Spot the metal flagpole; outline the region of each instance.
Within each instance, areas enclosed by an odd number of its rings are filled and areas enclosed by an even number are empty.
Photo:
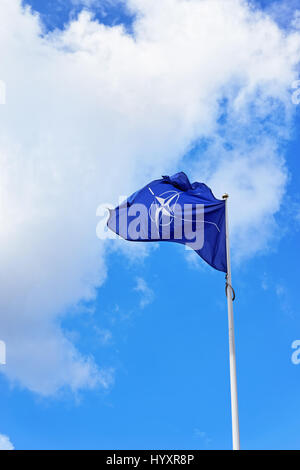
[[[228,308],[228,317],[229,339],[230,367],[230,377],[231,399],[232,428],[233,450],[240,450],[240,441],[239,424],[238,407],[237,386],[236,363],[235,346],[234,329],[233,306],[233,300],[232,296],[233,292],[231,281],[231,271],[230,254],[229,235],[228,212],[228,194],[224,194],[223,198],[225,201],[226,234],[227,267],[226,290]]]

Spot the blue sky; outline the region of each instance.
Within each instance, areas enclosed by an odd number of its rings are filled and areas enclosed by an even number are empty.
[[[83,8],[88,8],[100,22],[106,25],[124,24],[130,31],[130,29],[134,15],[127,9],[125,4],[121,1],[111,2],[96,1],[86,2],[79,0],[80,1],[48,0],[43,1],[37,0],[30,1],[24,0],[23,3],[29,5],[40,14],[47,31],[57,28],[63,28],[65,24],[69,22],[70,18],[73,18],[77,16]]]
[[[206,266],[180,246],[165,243],[135,257],[133,251],[119,250],[114,242],[105,252],[98,264],[105,264],[103,279],[92,295],[79,292],[75,302],[71,294],[60,303],[58,320],[65,336],[84,357],[93,357],[93,362],[115,377],[109,387],[81,387],[63,387],[54,393],[36,392],[38,379],[29,379],[18,372],[0,374],[0,434],[8,436],[16,449],[231,449],[231,437],[227,313],[223,274]],[[239,117],[232,124],[222,127],[222,118],[237,116],[222,102],[218,117],[212,112],[212,120],[221,123],[215,132],[216,142],[191,133],[187,147],[175,140],[168,152],[179,157],[165,162],[157,161],[157,176],[180,169],[191,175],[201,176],[200,167],[216,191],[220,188],[219,177],[211,176],[210,167],[215,165],[219,175],[224,165],[211,156],[218,148],[220,138],[226,149],[257,153],[256,161],[262,158],[254,145],[273,151],[271,140],[280,148],[274,152],[275,166],[285,165],[283,173],[278,175],[274,169],[274,181],[278,179],[278,199],[282,203],[276,208],[276,186],[272,188],[275,200],[258,221],[253,217],[253,235],[241,240],[233,234],[233,283],[237,296],[234,306],[235,318],[241,445],[243,449],[300,449],[299,428],[300,413],[299,408],[300,365],[292,364],[292,342],[300,338],[300,317],[298,301],[300,213],[300,165],[298,156],[300,147],[300,106],[292,105],[293,116],[288,122],[284,119],[281,105],[276,107],[277,94],[271,103],[270,96],[266,102],[271,111],[243,124]],[[82,8],[69,2],[27,0],[41,15],[47,31],[61,27]],[[97,20],[108,26],[124,24],[130,36],[134,14],[122,5],[107,4],[101,8],[93,6]],[[135,192],[143,178],[137,172],[119,191]],[[38,284],[33,278],[26,295],[35,297]],[[239,229],[239,214],[244,210],[242,205],[234,209],[234,225]],[[267,183],[258,197],[268,199],[271,189]],[[100,202],[95,191],[93,222],[96,227],[97,220],[94,214]],[[154,174],[145,163],[145,180]],[[88,270],[82,268],[81,277],[94,277]],[[146,153],[138,156],[142,161],[153,158]],[[93,99],[89,103],[92,117],[95,112]],[[232,161],[238,168],[240,163],[232,153]],[[264,178],[257,166],[257,178]],[[75,146],[82,143],[74,135]],[[26,133],[26,146],[32,136]],[[251,113],[256,103],[246,108]],[[287,127],[289,136],[281,135]],[[259,226],[266,222],[266,232]],[[26,362],[25,368],[36,367]],[[135,151],[135,146],[129,146],[129,151]],[[159,135],[158,143],[165,145]],[[33,334],[39,335],[38,327]]]

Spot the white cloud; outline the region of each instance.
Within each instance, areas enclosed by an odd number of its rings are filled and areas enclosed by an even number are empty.
[[[208,446],[209,445],[212,443],[212,439],[209,437],[208,436],[206,432],[202,431],[201,431],[197,428],[195,428],[194,431],[194,435],[196,438],[202,440],[204,444]]]
[[[267,291],[269,288],[269,281],[267,273],[264,272],[261,280],[261,286],[264,291]]]
[[[102,345],[106,345],[110,343],[111,343],[112,338],[112,334],[111,331],[105,328],[100,328],[96,326],[95,325],[94,329],[98,337],[98,338]]]
[[[220,195],[226,191],[231,195],[228,201],[229,207],[229,215],[231,223],[232,243],[234,248],[233,253],[235,260],[251,256],[265,248],[278,237],[278,229],[274,217],[280,206],[285,189],[287,178],[285,166],[281,156],[274,147],[274,140],[260,138],[260,147],[256,145],[245,152],[241,144],[235,149],[228,151],[220,149],[223,154],[223,159],[217,163],[212,173],[207,178],[208,184],[215,189],[216,193]]]
[[[299,12],[299,0],[278,0],[276,1],[268,2],[265,7],[265,11],[280,25],[284,27],[292,26],[297,29],[299,29],[299,20],[297,20]]]
[[[101,0],[71,0],[71,3],[75,5],[78,5],[90,7],[99,5],[100,2],[101,4]],[[102,1],[103,3],[103,0]]]
[[[300,11],[299,9],[295,11],[293,16],[292,25],[294,28],[300,30]]]
[[[226,190],[232,197],[232,227],[236,252],[241,256],[253,254],[265,246],[275,227],[274,215],[279,208],[286,182],[285,164],[277,145],[278,139],[286,138],[291,111],[290,85],[296,77],[295,67],[299,59],[300,35],[281,31],[272,20],[248,8],[247,2],[236,0],[129,0],[128,5],[137,14],[133,36],[128,36],[122,26],[104,27],[84,13],[63,31],[41,36],[38,18],[22,8],[20,0],[2,0],[0,6],[0,32],[1,78],[6,84],[6,104],[0,108],[0,243],[1,256],[0,275],[0,335],[7,345],[7,364],[5,372],[9,379],[38,393],[47,395],[67,386],[74,390],[108,384],[111,380],[111,371],[102,370],[92,357],[83,357],[61,331],[60,320],[65,311],[83,300],[92,301],[106,276],[105,245],[96,238],[96,208],[100,202],[117,200],[119,194],[129,194],[147,181],[177,169],[181,157],[198,138],[212,143],[192,171],[196,179],[209,182],[218,197]],[[219,104],[227,98],[227,120],[221,125],[219,119],[224,108]]]
[[[5,435],[0,434],[0,450],[14,450],[14,447],[9,438]]]
[[[280,308],[284,314],[290,316],[288,317],[294,318],[294,313],[291,305],[289,289],[286,287],[284,283],[280,282],[281,283],[276,284],[275,289],[276,294],[278,298],[278,301]]]
[[[76,6],[80,6],[89,8],[93,8],[101,6],[103,6],[103,4],[108,5],[106,4],[111,3],[110,0],[71,0],[71,3]]]
[[[125,4],[125,0],[71,0],[71,3],[76,7],[83,7],[88,9],[92,9],[99,8],[105,15],[105,9],[106,9],[112,6],[116,6]]]
[[[154,298],[154,294],[153,290],[149,287],[146,281],[142,278],[138,277],[136,280],[136,285],[134,289],[137,292],[141,294],[140,302],[139,303],[141,308],[143,308],[150,304],[153,300]]]

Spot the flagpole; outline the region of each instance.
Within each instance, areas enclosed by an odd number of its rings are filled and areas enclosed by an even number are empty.
[[[228,317],[229,339],[230,369],[231,404],[232,426],[232,436],[233,450],[240,450],[240,439],[239,426],[238,405],[237,386],[236,363],[235,345],[234,328],[233,305],[231,275],[230,249],[229,238],[228,209],[228,194],[224,194],[223,198],[225,202],[226,236],[227,269],[227,274],[226,291],[228,307]]]

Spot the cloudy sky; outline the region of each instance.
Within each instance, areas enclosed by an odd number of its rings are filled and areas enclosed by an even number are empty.
[[[298,433],[300,367],[292,362],[292,343],[300,337],[300,315],[298,305],[300,210],[299,126],[300,122],[300,1],[180,0],[0,0],[1,103],[0,108],[0,337],[7,345],[7,364],[0,367],[0,448],[227,448],[231,447],[226,304],[223,275],[206,266],[196,254],[174,244],[143,246],[96,238],[100,204],[117,204],[120,195],[130,194],[153,179],[182,170],[193,180],[208,183],[217,198],[229,192],[234,286],[238,295],[235,305],[242,448],[300,448]]]

